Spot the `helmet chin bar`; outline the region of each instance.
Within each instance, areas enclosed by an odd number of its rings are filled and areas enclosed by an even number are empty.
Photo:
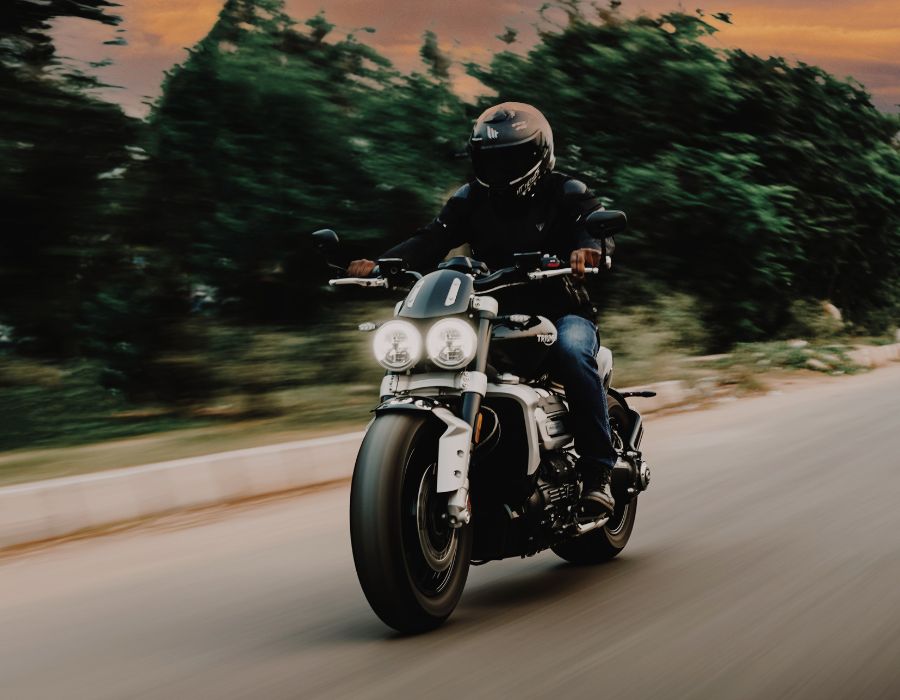
[[[524,197],[530,194],[536,186],[542,175],[540,160],[524,177],[524,181],[516,188],[515,192],[516,196]],[[515,181],[510,185],[513,185],[519,181]]]
[[[541,168],[541,162],[539,162],[522,177],[511,181],[507,186],[501,187],[493,187],[476,176],[476,180],[482,185],[490,190],[493,195],[501,197],[508,196],[513,196],[519,198],[523,198],[533,193],[536,186],[548,171],[544,172]]]

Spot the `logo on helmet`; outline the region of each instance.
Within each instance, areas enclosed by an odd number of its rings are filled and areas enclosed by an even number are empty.
[[[495,129],[491,127],[487,127],[487,135],[489,139],[494,139],[498,138],[499,134],[499,132]]]
[[[536,185],[542,174],[539,167],[540,163],[537,164],[528,178],[523,183],[519,185],[516,191],[516,196],[525,196],[532,192],[535,185]]]

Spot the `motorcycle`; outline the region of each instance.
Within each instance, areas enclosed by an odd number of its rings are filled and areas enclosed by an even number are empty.
[[[610,482],[617,507],[609,517],[583,518],[578,504],[585,484],[577,463],[564,391],[541,369],[557,337],[556,327],[544,316],[500,315],[493,291],[572,274],[556,257],[535,252],[515,255],[515,265],[491,273],[484,264],[467,257],[451,257],[426,276],[407,268],[401,259],[380,259],[371,277],[330,279],[329,284],[408,290],[388,322],[362,324],[359,329],[372,333],[374,357],[386,371],[380,387],[380,399],[361,445],[353,473],[350,501],[350,530],[354,563],[361,587],[374,612],[388,626],[408,634],[436,628],[451,615],[461,597],[470,566],[515,556],[524,557],[549,549],[567,561],[579,564],[599,563],[615,557],[627,544],[635,523],[638,496],[650,483],[650,469],[640,450],[643,428],[641,415],[626,402],[632,396],[653,396],[652,392],[621,392],[611,387],[612,353],[602,346],[596,359],[606,388],[612,438],[618,457]],[[625,229],[627,219],[621,211],[597,211],[584,222],[593,236],[601,239]],[[338,244],[337,234],[327,229],[312,234],[327,254]]]

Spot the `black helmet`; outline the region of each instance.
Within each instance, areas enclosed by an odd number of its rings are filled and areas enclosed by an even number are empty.
[[[492,194],[524,197],[529,195],[543,176],[552,171],[555,163],[552,129],[544,115],[534,107],[524,103],[506,102],[487,109],[477,120],[468,144],[476,178],[482,184],[491,189]]]

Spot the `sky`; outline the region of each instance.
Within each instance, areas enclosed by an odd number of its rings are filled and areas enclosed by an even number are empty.
[[[897,113],[900,100],[900,0],[691,0],[686,4],[673,0],[624,0],[622,9],[629,15],[701,7],[708,12],[731,12],[733,25],[721,24],[713,43],[724,48],[738,47],[763,56],[776,55],[821,66],[840,77],[852,76],[867,86],[879,108]],[[286,0],[287,13],[301,21],[322,10],[341,33],[371,25],[377,33],[358,33],[359,37],[379,50],[404,71],[420,68],[418,52],[424,30],[436,31],[441,45],[458,61],[486,61],[493,52],[505,47],[496,37],[508,26],[520,31],[519,48],[526,48],[535,36],[534,27],[542,0],[315,0]],[[157,96],[165,71],[184,59],[187,48],[203,38],[216,19],[222,0],[118,0],[123,32],[85,20],[72,19],[58,20],[53,32],[58,54],[80,62],[112,60],[112,64],[94,71],[104,82],[119,87],[104,92],[104,97],[118,102],[130,115],[145,116],[148,102]],[[456,89],[465,96],[476,95],[480,86],[457,65],[453,72]],[[123,36],[127,45],[103,44]]]

